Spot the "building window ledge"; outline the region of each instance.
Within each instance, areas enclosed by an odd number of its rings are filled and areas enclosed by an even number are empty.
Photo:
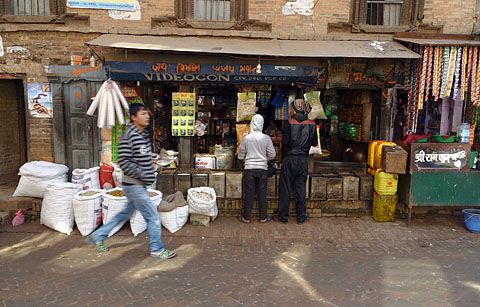
[[[272,28],[272,24],[256,20],[234,21],[205,21],[189,19],[178,19],[173,16],[158,16],[156,17],[152,17],[151,21],[151,25],[152,29],[155,29],[168,27],[191,28],[196,29],[219,30],[237,30],[256,31],[271,32]]]

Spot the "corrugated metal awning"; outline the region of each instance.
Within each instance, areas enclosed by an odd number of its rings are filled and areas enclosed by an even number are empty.
[[[411,43],[423,46],[480,46],[480,41],[468,40],[458,40],[444,39],[446,40],[438,39],[424,39],[404,38],[397,38],[394,40],[406,43]]]
[[[413,59],[420,58],[419,54],[394,41],[314,41],[282,40],[272,39],[268,40],[252,39],[230,39],[187,37],[145,36],[105,34],[87,43],[88,46],[96,46],[127,49],[132,49],[156,51],[171,51],[197,53],[249,55],[260,56],[295,57],[308,57],[312,58],[321,57],[368,58],[408,58]]]
[[[400,32],[394,34],[394,40],[401,42],[406,43],[414,44],[422,46],[480,46],[480,41],[475,40],[476,36],[472,35],[450,34],[424,33],[410,32]]]

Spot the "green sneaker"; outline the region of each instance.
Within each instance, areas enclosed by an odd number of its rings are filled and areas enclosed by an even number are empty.
[[[169,259],[175,257],[176,255],[176,253],[172,251],[165,249],[161,250],[163,251],[155,252],[151,252],[151,256],[155,258],[165,259]]]
[[[93,246],[97,249],[103,252],[106,252],[110,250],[104,245],[104,243],[97,242],[94,238],[90,235],[86,237],[86,243]]]

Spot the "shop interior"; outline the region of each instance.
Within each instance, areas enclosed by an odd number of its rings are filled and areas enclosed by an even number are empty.
[[[303,98],[305,93],[312,91],[312,87],[300,84],[287,83],[283,84],[246,84],[212,83],[127,81],[120,84],[125,88],[132,88],[138,97],[126,97],[130,102],[144,102],[153,113],[152,124],[149,128],[155,153],[160,153],[161,149],[178,151],[179,137],[173,134],[172,123],[172,98],[175,93],[195,93],[195,111],[194,120],[196,124],[193,145],[193,154],[215,154],[215,145],[235,151],[238,137],[237,130],[249,125],[249,121],[236,122],[238,93],[255,93],[256,105],[258,109],[257,113],[265,118],[264,133],[270,135],[277,153],[276,161],[281,162],[282,133],[284,122],[292,112],[286,105],[279,107],[272,104],[277,95],[287,95],[287,99]],[[327,119],[316,119],[321,142],[322,154],[316,154],[315,159],[326,161],[355,162],[366,162],[368,142],[374,135],[379,124],[381,91],[368,91],[367,103],[361,99],[363,90],[337,89],[320,90],[320,99]],[[231,167],[236,168],[240,166],[234,158]],[[198,123],[204,124],[203,129],[200,133]]]

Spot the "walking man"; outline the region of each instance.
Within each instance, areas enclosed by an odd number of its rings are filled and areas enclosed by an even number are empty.
[[[290,197],[293,188],[295,202],[297,222],[302,225],[307,219],[306,210],[306,182],[308,174],[308,155],[311,146],[317,146],[318,143],[315,122],[308,119],[307,115],[311,109],[310,105],[302,99],[296,99],[291,105],[296,113],[285,123],[282,140],[282,147],[283,157],[279,187],[279,213],[276,218],[279,222],[288,223]]]
[[[251,119],[251,133],[244,137],[239,147],[238,156],[239,160],[245,160],[243,175],[243,179],[246,192],[243,207],[243,215],[237,218],[244,223],[250,223],[252,207],[255,193],[256,191],[259,207],[260,223],[266,223],[273,219],[267,216],[267,190],[268,170],[267,161],[275,159],[276,153],[270,137],[262,132],[264,123],[264,118],[258,114]]]
[[[131,215],[137,210],[142,214],[147,223],[149,242],[152,257],[166,259],[176,257],[175,253],[164,248],[164,244],[161,239],[161,225],[157,209],[153,205],[147,192],[146,186],[152,184],[155,179],[155,175],[152,158],[151,145],[148,132],[145,128],[149,125],[150,117],[148,109],[142,104],[137,103],[130,106],[130,115],[131,123],[120,139],[118,161],[119,165],[123,172],[123,191],[127,198],[128,202],[127,207],[116,215],[113,219],[86,238],[86,242],[103,252],[108,251],[103,242],[107,238],[110,231],[118,225],[130,219]]]

